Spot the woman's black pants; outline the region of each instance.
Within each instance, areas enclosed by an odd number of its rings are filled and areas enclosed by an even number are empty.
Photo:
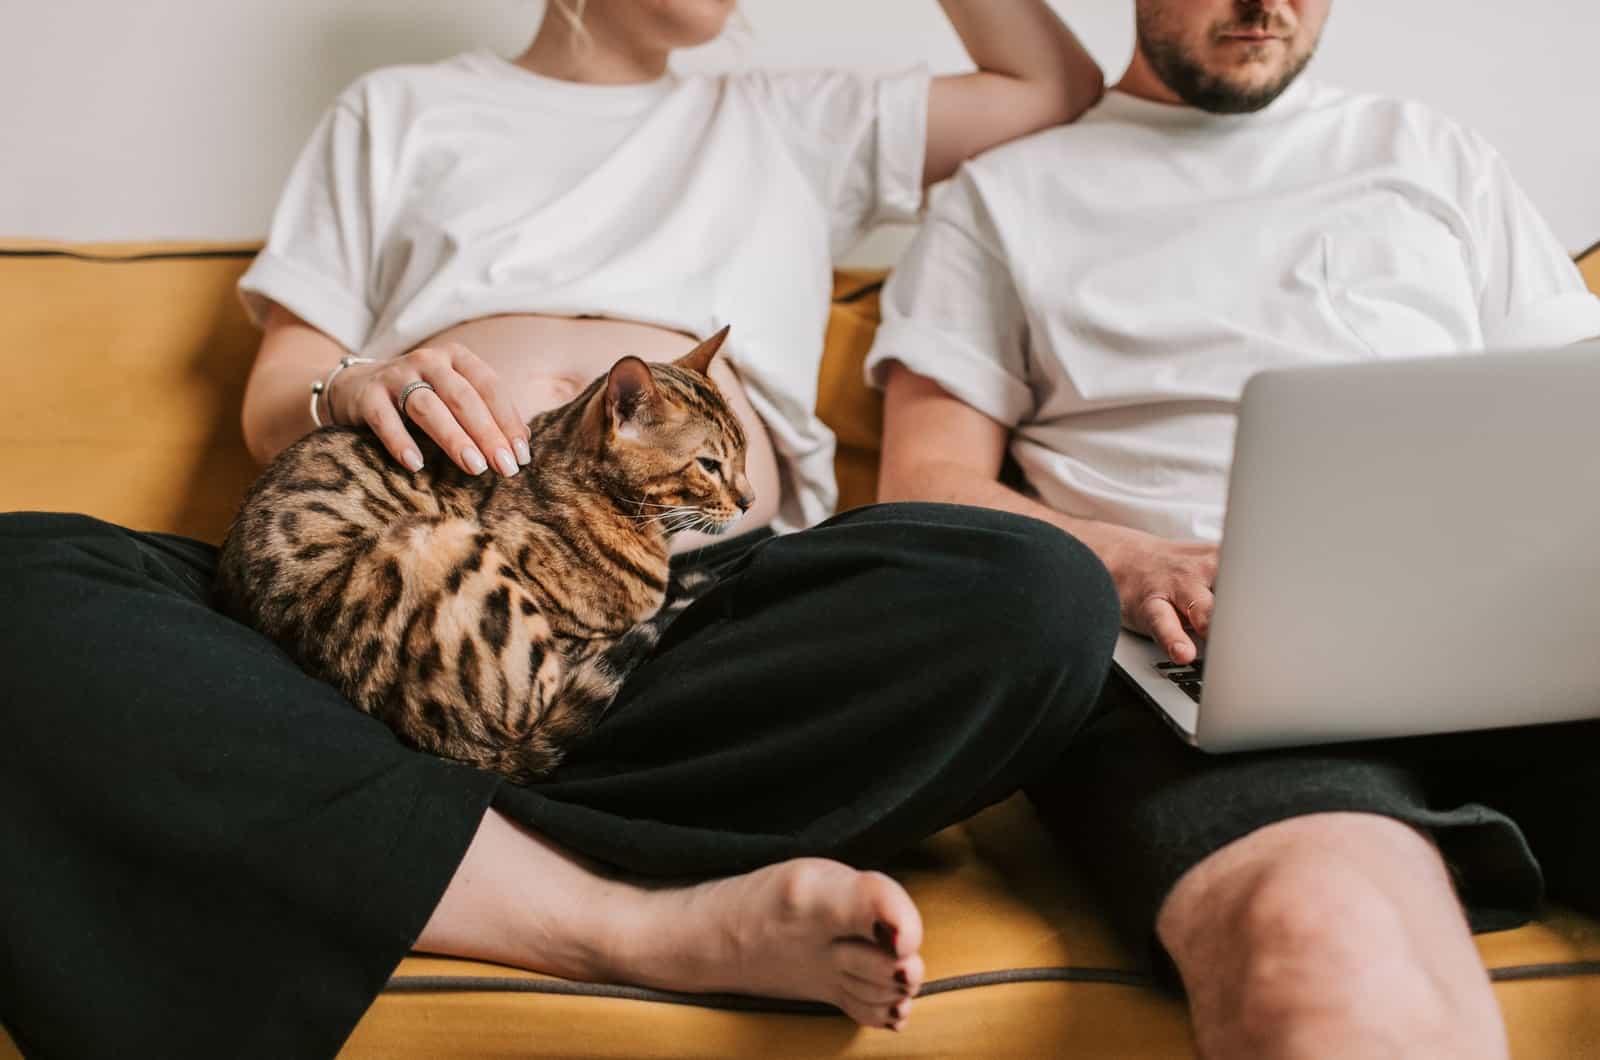
[[[184,538],[138,533],[79,515],[0,514],[0,1019],[30,1057],[331,1056],[417,937],[490,805],[562,845],[630,872],[679,878],[727,874],[806,854],[870,865],[1014,792],[1049,768],[1097,701],[1117,628],[1118,604],[1107,572],[1083,545],[1044,523],[985,510],[920,504],[861,508],[799,534],[734,538],[676,562],[710,568],[720,578],[672,623],[654,654],[634,673],[595,734],[549,782],[528,788],[409,749],[258,635],[207,606],[216,550]]]

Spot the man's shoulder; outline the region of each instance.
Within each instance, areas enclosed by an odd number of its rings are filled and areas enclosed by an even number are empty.
[[[1306,113],[1329,115],[1342,122],[1357,126],[1368,136],[1388,135],[1421,148],[1433,154],[1443,153],[1455,157],[1484,155],[1493,151],[1492,146],[1475,130],[1432,105],[1417,99],[1381,93],[1358,91],[1322,82],[1312,82],[1305,105]]]

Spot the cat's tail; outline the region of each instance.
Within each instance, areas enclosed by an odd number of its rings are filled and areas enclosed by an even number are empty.
[[[571,748],[589,736],[615,698],[629,674],[654,650],[664,624],[649,620],[628,630],[605,649],[569,666],[542,717],[525,740],[505,750],[502,762],[493,767],[520,784],[547,779]]]
[[[553,773],[569,749],[589,736],[633,671],[654,651],[668,625],[716,581],[707,572],[692,570],[674,574],[665,605],[649,618],[627,630],[606,648],[569,666],[546,712],[527,739],[506,750],[503,763],[490,767],[523,783],[544,779]]]

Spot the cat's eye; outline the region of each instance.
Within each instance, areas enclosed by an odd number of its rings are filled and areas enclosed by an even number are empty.
[[[721,461],[706,457],[699,457],[698,462],[703,469],[712,474],[719,474],[722,467]]]

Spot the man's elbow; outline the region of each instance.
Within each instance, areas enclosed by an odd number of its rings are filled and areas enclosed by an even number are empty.
[[[928,499],[915,488],[916,477],[907,466],[907,462],[902,459],[896,459],[886,456],[880,465],[877,483],[877,501],[883,503],[922,500]]]

